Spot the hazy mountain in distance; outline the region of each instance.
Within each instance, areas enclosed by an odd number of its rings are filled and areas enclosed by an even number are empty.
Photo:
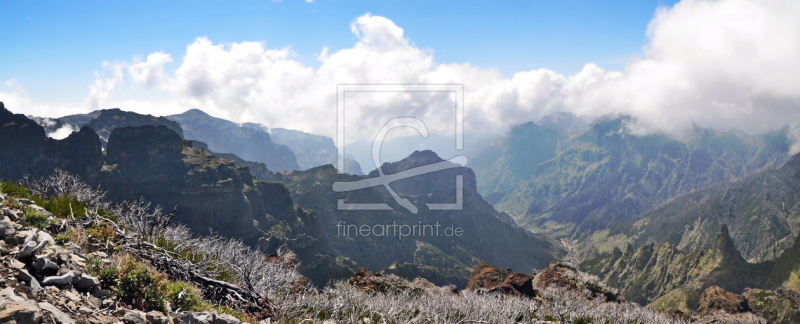
[[[105,143],[114,129],[120,127],[147,125],[163,125],[176,133],[183,139],[183,130],[179,124],[166,118],[140,114],[134,112],[124,111],[118,108],[100,110],[100,114],[83,124],[93,128]]]
[[[220,118],[213,117],[197,109],[192,109],[180,114],[168,116],[165,118],[178,122],[184,130],[186,139],[201,141],[208,144],[209,149],[216,152],[232,153],[245,160],[264,163],[271,171],[288,171],[300,169],[295,155],[287,146],[274,143],[271,138],[270,134],[265,131],[248,127]]]
[[[543,126],[553,128],[564,133],[571,134],[579,134],[585,132],[589,127],[593,121],[598,118],[595,116],[576,116],[575,114],[567,112],[560,112],[544,117],[537,123]]]
[[[338,153],[337,149],[332,138],[325,136],[312,134],[300,131],[281,128],[274,128],[270,129],[263,125],[255,123],[243,123],[242,126],[268,131],[275,143],[288,146],[296,155],[301,170],[306,170],[315,167],[328,164],[336,165]],[[350,174],[363,175],[362,169],[358,163],[350,158],[345,158],[345,172]]]
[[[63,138],[67,136],[72,132],[77,131],[84,126],[91,126],[100,137],[103,148],[105,149],[107,140],[113,130],[118,127],[136,126],[143,125],[164,125],[170,129],[183,136],[183,131],[178,124],[163,117],[139,114],[134,112],[125,111],[118,108],[106,109],[98,110],[85,114],[70,115],[57,118],[44,118],[31,116],[27,116],[35,121],[44,128],[48,136],[55,136],[55,138]]]
[[[43,127],[48,137],[51,137],[55,139],[62,139],[66,137],[73,132],[79,131],[80,128],[76,125],[64,123],[63,121],[58,118],[40,117],[33,116],[27,115],[28,118],[34,121],[38,124]]]
[[[406,158],[415,151],[431,150],[446,160],[458,156],[466,156],[469,160],[467,166],[471,166],[472,160],[487,146],[495,139],[483,133],[467,132],[464,135],[464,144],[463,149],[456,149],[456,139],[454,134],[446,134],[430,133],[426,139],[418,135],[409,136],[389,137],[381,143],[380,163],[386,163],[396,162]],[[374,138],[357,140],[345,146],[345,154],[358,162],[366,174],[374,170],[376,166],[372,158],[372,149]]]
[[[179,211],[174,221],[182,223],[200,235],[206,235],[213,231],[227,237],[235,237],[268,253],[275,252],[280,248],[294,252],[300,261],[300,271],[306,274],[316,284],[323,285],[330,280],[347,278],[354,272],[349,261],[334,255],[315,212],[297,208],[284,184],[255,180],[250,172],[250,166],[238,166],[230,161],[211,154],[201,148],[194,148],[191,141],[182,139],[177,133],[163,125],[150,125],[115,127],[111,132],[106,153],[102,151],[100,138],[91,127],[85,126],[62,140],[48,138],[43,127],[23,115],[13,114],[0,104],[0,179],[17,181],[26,176],[37,177],[50,175],[56,167],[78,176],[90,185],[106,192],[106,198],[115,202],[140,197],[169,211],[176,206]]]
[[[68,124],[76,125],[80,126],[88,123],[92,119],[99,117],[101,113],[101,110],[97,110],[84,114],[76,114],[64,116],[57,119],[62,122]]]
[[[431,267],[444,274],[457,276],[465,283],[471,267],[484,260],[505,268],[528,272],[533,268],[543,268],[550,262],[563,256],[563,251],[559,243],[547,235],[531,233],[515,225],[508,215],[498,212],[478,194],[475,185],[475,175],[470,168],[459,167],[392,182],[391,187],[402,197],[408,199],[419,208],[418,214],[414,214],[397,204],[383,186],[338,193],[332,190],[333,183],[338,181],[349,182],[377,176],[377,171],[365,177],[338,173],[332,166],[326,165],[304,171],[276,174],[277,181],[284,183],[292,194],[293,200],[301,207],[317,211],[322,227],[338,255],[344,256],[373,271],[389,267],[393,264],[413,263],[418,266]],[[440,234],[448,225],[463,228],[463,236],[446,236],[418,235],[401,239],[396,235],[359,235],[351,230],[347,236],[339,224],[360,226],[365,225],[397,224],[402,225],[436,224],[441,224]],[[386,174],[391,174],[419,166],[444,161],[431,151],[413,152],[408,158],[394,163],[386,163],[382,167]],[[456,202],[456,178],[459,174],[463,176],[463,210],[429,210],[424,203],[429,202]],[[337,199],[343,199],[347,203],[387,202],[394,210],[338,210]]]
[[[697,251],[713,244],[713,230],[726,224],[736,247],[748,261],[757,262],[775,259],[785,250],[791,247],[800,231],[800,161],[800,155],[795,155],[782,166],[761,171],[739,181],[715,185],[708,188],[683,195],[642,214],[638,217],[610,225],[609,236],[614,241],[630,242],[635,247],[651,242],[668,242],[685,251]]]
[[[548,233],[561,238],[578,238],[607,229],[608,224],[636,216],[677,196],[715,184],[737,180],[765,167],[780,165],[787,160],[789,143],[785,130],[752,136],[738,131],[720,131],[695,127],[681,140],[658,134],[641,136],[628,133],[625,126],[627,117],[606,116],[595,121],[582,134],[570,135],[551,127],[528,123],[515,127],[508,136],[493,143],[471,162],[478,178],[478,191],[488,197],[492,197],[498,210],[508,212],[520,225],[532,230]]]
[[[690,314],[695,312],[705,290],[710,287],[716,286],[735,294],[742,294],[753,302],[750,306],[756,310],[763,310],[772,323],[795,323],[799,317],[797,291],[800,287],[800,240],[792,240],[791,246],[772,262],[748,263],[736,249],[726,225],[713,238],[711,246],[692,252],[683,252],[670,243],[649,243],[635,250],[629,244],[624,250],[617,248],[610,252],[603,253],[580,264],[581,270],[600,276],[606,284],[619,288],[626,299],[659,310],[674,308]],[[790,315],[794,320],[778,319]],[[783,304],[780,299],[789,298],[787,303]]]

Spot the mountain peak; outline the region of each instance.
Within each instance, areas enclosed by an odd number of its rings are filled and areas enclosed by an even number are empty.
[[[730,236],[727,224],[723,224],[720,232],[715,239],[713,246],[716,251],[721,254],[724,259],[746,262],[739,251],[737,250],[731,237]]]
[[[443,161],[444,160],[440,157],[434,151],[430,150],[426,150],[420,151],[416,150],[405,159],[403,160],[419,160],[432,163]]]
[[[196,108],[191,108],[193,109],[190,109],[181,114],[181,115],[192,116],[211,116],[201,110]]]

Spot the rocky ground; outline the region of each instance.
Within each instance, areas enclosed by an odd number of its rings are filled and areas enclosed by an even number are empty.
[[[92,261],[107,265],[119,261],[102,250],[109,250],[109,247],[91,238],[88,246],[94,251],[86,251],[73,242],[59,245],[54,237],[59,228],[63,229],[68,224],[66,220],[59,224],[50,223],[44,230],[27,225],[24,210],[30,209],[49,216],[50,222],[55,219],[49,212],[26,199],[15,199],[16,207],[6,202],[0,213],[0,255],[0,323],[27,324],[50,323],[63,324],[82,323],[101,324],[105,323],[156,324],[203,324],[207,323],[222,324],[237,324],[242,322],[231,315],[212,312],[192,312],[168,310],[167,314],[157,311],[145,312],[134,310],[117,299],[110,290],[102,286],[100,279],[87,273],[87,262]]]

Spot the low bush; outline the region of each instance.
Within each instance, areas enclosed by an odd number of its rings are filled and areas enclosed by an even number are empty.
[[[118,268],[114,265],[110,265],[105,267],[100,270],[99,275],[99,279],[101,286],[107,289],[118,286],[117,285],[119,278],[119,272]]]
[[[86,230],[86,233],[96,238],[101,242],[105,242],[114,238],[115,234],[113,227],[109,224],[107,222],[103,221],[93,227]]]
[[[30,198],[30,194],[26,187],[15,182],[11,181],[4,181],[0,183],[0,192],[1,192],[15,198]]]
[[[66,243],[70,242],[70,236],[68,233],[64,232],[57,235],[54,239],[56,244],[60,246],[64,246]]]
[[[164,275],[143,264],[130,260],[119,269],[119,278],[113,293],[119,301],[131,307],[145,311],[157,310],[166,313],[165,288],[166,281]]]
[[[173,311],[193,311],[197,312],[206,310],[209,306],[201,299],[201,295],[196,287],[189,283],[181,281],[169,282],[165,285],[165,299],[170,302]]]
[[[31,208],[26,208],[25,213],[23,217],[25,221],[29,226],[34,227],[41,229],[45,229],[49,223],[47,215]]]

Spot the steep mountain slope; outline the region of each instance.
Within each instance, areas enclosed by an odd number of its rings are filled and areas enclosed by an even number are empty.
[[[300,169],[295,155],[287,146],[274,143],[268,133],[262,130],[242,126],[238,124],[224,119],[213,117],[197,109],[192,109],[181,114],[168,116],[166,118],[178,122],[184,130],[186,139],[201,141],[207,143],[210,150],[217,152],[232,153],[245,160],[264,163],[271,171],[288,171]]]
[[[542,268],[562,254],[558,243],[546,235],[532,234],[512,224],[507,215],[498,212],[477,193],[474,174],[469,168],[459,167],[392,182],[391,186],[401,197],[409,199],[420,211],[415,215],[397,204],[383,187],[374,187],[339,193],[332,191],[333,182],[351,182],[365,179],[359,176],[338,173],[332,166],[322,166],[305,171],[280,174],[276,175],[278,181],[285,183],[296,203],[301,207],[315,210],[319,215],[322,226],[337,253],[351,259],[367,269],[378,270],[388,267],[395,263],[409,263],[436,268],[439,272],[457,275],[467,275],[466,267],[472,267],[483,259],[503,267],[528,271],[532,268]],[[410,235],[405,237],[389,232],[382,235],[360,235],[352,226],[359,229],[363,226],[372,227],[392,224],[412,226],[417,225],[440,225],[438,236],[432,234],[432,228],[423,235]],[[402,161],[384,164],[382,168],[386,174],[392,174],[418,166],[444,161],[431,151],[416,152]],[[456,175],[463,175],[463,210],[429,210],[424,203],[433,202],[456,202]],[[387,202],[394,210],[337,210],[337,199],[344,199],[345,203]],[[448,228],[460,228],[462,235],[443,235]],[[376,178],[378,172],[374,172],[365,178]]]
[[[596,120],[583,134],[571,135],[553,128],[529,123],[515,127],[508,137],[492,145],[472,162],[478,176],[478,187],[481,193],[492,198],[502,197],[495,205],[499,210],[508,212],[520,225],[532,230],[545,232],[560,238],[585,238],[594,232],[607,229],[608,224],[633,217],[674,197],[718,183],[736,180],[765,167],[781,165],[787,159],[788,141],[784,130],[754,136],[735,131],[727,132],[696,128],[679,140],[663,135],[634,135],[627,130],[628,118],[607,116]]]
[[[727,227],[723,226],[712,246],[696,252],[682,252],[669,243],[658,244],[652,243],[644,245],[635,251],[629,246],[624,252],[617,248],[611,253],[604,253],[581,263],[581,269],[601,277],[605,283],[619,288],[627,299],[643,304],[649,304],[657,309],[672,307],[691,312],[694,311],[704,290],[710,286],[718,286],[733,293],[740,294],[747,288],[770,289],[787,288],[795,291],[800,290],[800,240],[795,240],[794,245],[785,251],[776,260],[757,263],[748,263],[735,248]]]
[[[338,152],[332,138],[325,136],[312,134],[301,131],[281,128],[274,128],[270,129],[262,124],[254,123],[243,123],[242,126],[269,132],[272,138],[275,143],[288,146],[296,155],[301,170],[306,170],[311,168],[328,164],[336,165],[337,161]],[[345,172],[351,174],[360,175],[364,175],[359,163],[349,157],[345,157]]]
[[[99,181],[97,171],[104,165],[100,140],[96,133],[89,127],[84,127],[62,140],[56,140],[47,137],[44,128],[23,115],[14,114],[7,110],[0,101],[0,179],[19,179],[26,175],[33,176],[41,176],[51,173],[56,167],[78,175],[89,181]]]
[[[273,140],[277,143],[288,146],[297,156],[299,165],[303,171],[317,166],[328,164],[336,165],[337,161],[338,152],[333,140],[329,137],[311,134],[300,131],[280,128],[274,128],[270,131]],[[345,172],[357,175],[363,175],[362,169],[358,163],[351,159],[345,158]]]
[[[608,235],[631,242],[635,247],[648,242],[669,242],[682,250],[697,251],[713,243],[713,230],[724,224],[728,226],[736,246],[745,258],[754,262],[774,259],[784,250],[792,246],[796,233],[800,232],[800,168],[800,155],[795,155],[780,168],[764,170],[742,180],[714,186],[678,197],[663,205],[644,213],[639,217],[612,225]]]
[[[163,125],[176,133],[183,139],[183,130],[179,124],[163,117],[158,117],[150,115],[146,115],[125,111],[116,108],[114,109],[106,109],[100,110],[100,114],[83,125],[92,127],[103,140],[107,141],[112,131],[116,128],[121,127],[147,125],[155,125],[153,126]]]
[[[48,175],[58,168],[77,175],[91,185],[107,191],[107,197],[113,201],[143,198],[170,211],[177,206],[179,212],[175,220],[185,224],[198,234],[208,234],[212,230],[224,236],[235,237],[269,252],[284,248],[295,252],[303,262],[300,269],[320,286],[329,280],[349,276],[351,268],[339,266],[343,262],[335,258],[316,213],[296,207],[284,184],[254,180],[247,166],[238,167],[232,162],[212,155],[200,148],[192,148],[190,141],[181,139],[179,135],[165,126],[144,125],[114,128],[110,135],[106,155],[101,149],[99,136],[88,126],[62,140],[54,140],[47,137],[43,128],[23,115],[11,114],[0,102],[0,159],[0,179],[18,180],[27,175],[35,177]]]

